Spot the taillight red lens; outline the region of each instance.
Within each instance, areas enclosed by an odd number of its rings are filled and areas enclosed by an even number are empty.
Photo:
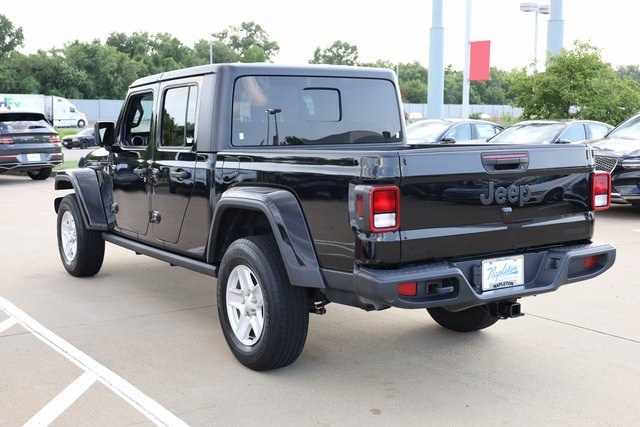
[[[592,177],[592,186],[591,190],[592,206],[593,210],[604,210],[610,208],[611,198],[611,176],[609,172],[596,171]]]
[[[0,144],[13,144],[14,142],[12,137],[8,136],[0,136]]]
[[[370,197],[371,231],[377,232],[392,231],[398,230],[400,226],[400,217],[399,188],[394,186],[388,186],[384,187],[375,187],[371,190]]]
[[[373,196],[373,208],[372,210],[374,214],[378,213],[382,213],[395,212],[397,204],[396,196],[397,192],[392,189],[374,189]]]
[[[60,144],[61,142],[61,140],[59,136],[57,135],[53,135],[49,137],[49,142],[52,143],[56,143]]]

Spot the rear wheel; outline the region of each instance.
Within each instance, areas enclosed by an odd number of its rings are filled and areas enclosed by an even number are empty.
[[[271,236],[254,236],[240,239],[231,244],[222,259],[217,288],[218,311],[221,327],[225,338],[234,356],[245,366],[256,371],[264,371],[289,365],[298,358],[305,344],[308,328],[309,314],[306,290],[290,284],[276,244]]]
[[[52,169],[53,168],[41,168],[39,169],[35,169],[27,171],[27,174],[31,179],[36,180],[42,180],[46,179],[51,175]]]
[[[76,277],[93,276],[100,270],[103,262],[105,245],[100,232],[87,229],[83,220],[78,202],[74,193],[64,197],[59,207],[57,221],[57,234],[59,253],[63,264],[68,273]]]
[[[78,119],[77,126],[79,128],[84,128],[86,124],[84,120],[80,119],[79,121]]]
[[[470,332],[486,328],[496,323],[499,319],[498,315],[491,313],[487,305],[480,305],[456,312],[449,311],[441,307],[429,308],[427,310],[430,315],[437,323],[446,328],[458,332]]]

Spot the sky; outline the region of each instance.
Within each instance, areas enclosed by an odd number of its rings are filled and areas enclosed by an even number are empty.
[[[104,43],[111,32],[121,32],[130,35],[136,32],[169,33],[191,48],[199,39],[209,39],[209,35],[246,22],[253,22],[261,26],[270,40],[278,43],[281,51],[272,61],[284,64],[304,64],[313,58],[314,50],[328,48],[337,40],[357,46],[360,62],[373,62],[380,59],[398,63],[418,62],[429,68],[429,42],[432,24],[432,0],[407,0],[398,3],[355,0],[292,1],[288,0],[245,0],[219,7],[220,3],[197,0],[182,0],[174,3],[143,0],[108,0],[104,2],[83,2],[63,0],[36,0],[29,2],[17,0],[0,0],[0,12],[17,27],[23,27],[24,47],[18,50],[26,54],[53,48],[63,48],[65,44],[76,40],[87,42],[97,39]],[[571,50],[574,41],[587,42],[599,49],[603,60],[617,67],[623,65],[640,65],[640,49],[634,47],[640,3],[632,0],[562,0],[563,47]],[[491,44],[490,65],[506,71],[532,64],[535,48],[535,14],[520,11],[520,0],[471,0],[470,41],[490,40]],[[443,0],[444,52],[444,65],[462,71],[465,63],[467,0]],[[543,63],[547,45],[547,15],[538,14],[538,62]],[[550,0],[542,0],[539,4],[550,4]]]

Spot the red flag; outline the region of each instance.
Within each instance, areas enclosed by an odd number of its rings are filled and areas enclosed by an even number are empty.
[[[480,41],[470,42],[470,72],[469,79],[470,81],[483,80],[490,80],[490,43],[489,39],[484,41]]]

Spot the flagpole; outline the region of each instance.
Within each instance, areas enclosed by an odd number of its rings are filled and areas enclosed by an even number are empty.
[[[465,119],[469,117],[469,102],[470,82],[469,78],[470,62],[470,44],[471,22],[471,0],[466,0],[466,25],[465,48],[465,58],[463,76],[463,82],[462,105],[461,117]]]

